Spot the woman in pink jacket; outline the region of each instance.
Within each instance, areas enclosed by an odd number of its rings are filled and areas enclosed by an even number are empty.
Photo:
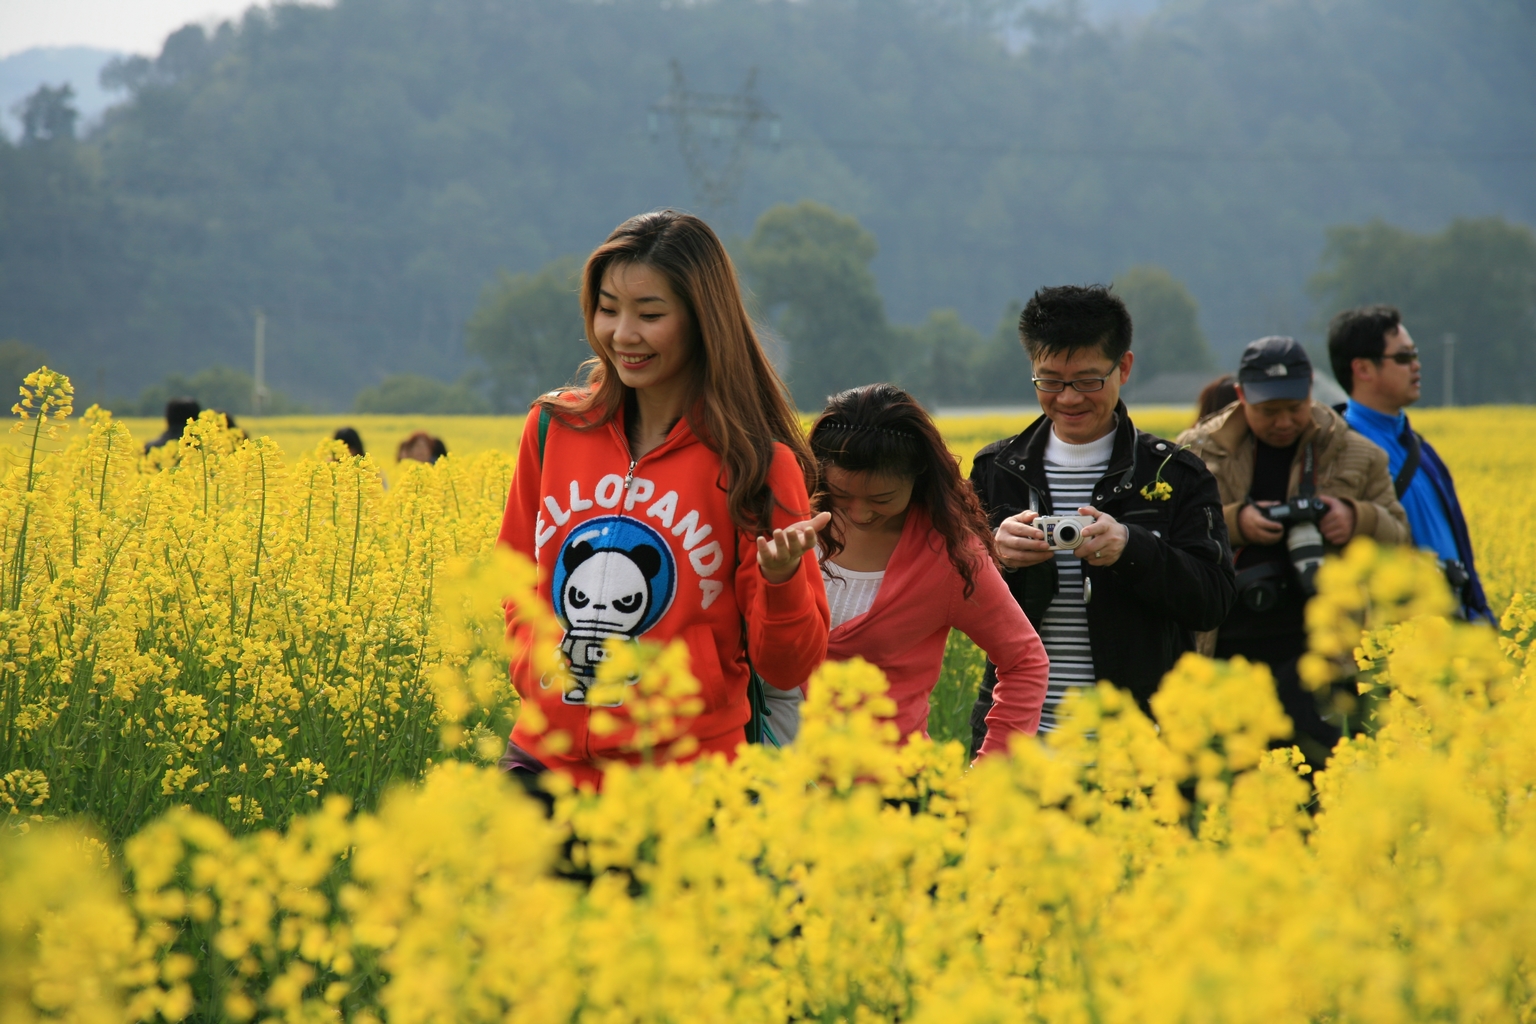
[[[978,501],[930,417],[906,392],[890,384],[873,384],[834,395],[812,429],[809,444],[822,469],[824,486],[817,509],[834,513],[820,535],[821,565],[832,618],[827,657],[840,661],[860,656],[885,671],[897,707],[895,721],[902,739],[926,731],[930,695],[937,681],[950,628],[959,629],[972,639],[998,668],[985,754],[1005,749],[1011,733],[1035,734],[1046,691],[1048,660],[1040,639],[1001,578],[994,557],[992,533]],[[786,743],[798,729],[798,691],[769,691],[770,727]]]

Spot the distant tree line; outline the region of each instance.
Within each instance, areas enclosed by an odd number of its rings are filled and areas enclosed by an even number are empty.
[[[878,253],[877,240],[852,217],[810,200],[769,208],[739,248],[739,270],[771,351],[802,409],[818,409],[830,393],[879,379],[899,382],[932,405],[1016,404],[1029,401],[1029,366],[1016,331],[1021,302],[1010,302],[994,335],[984,338],[951,309],[934,310],[916,327],[891,323],[871,265]],[[535,395],[572,380],[578,363],[590,355],[578,307],[579,259],[564,256],[536,274],[504,275],[486,289],[469,327],[469,348],[488,364],[494,408],[505,413],[524,410]],[[1136,318],[1138,363],[1144,375],[1210,369],[1214,362],[1198,323],[1198,307],[1183,285],[1160,267],[1144,266],[1131,269],[1119,283]]]
[[[917,326],[891,324],[871,266],[878,252],[875,238],[853,218],[813,201],[768,209],[740,249],[739,266],[772,350],[802,409],[814,409],[837,390],[876,380],[895,380],[932,405],[1009,405],[1029,402],[1029,366],[1016,331],[1021,301],[1010,301],[990,338],[974,330],[952,309],[935,309]],[[1435,382],[1443,373],[1443,335],[1457,332],[1456,394],[1461,402],[1536,402],[1536,232],[1496,219],[1454,222],[1438,235],[1419,235],[1378,222],[1332,229],[1311,287],[1318,303],[1320,324],[1340,309],[1382,301],[1400,306],[1425,355],[1426,378]],[[579,260],[564,256],[536,274],[504,275],[486,289],[470,327],[469,346],[489,366],[493,409],[521,412],[535,395],[573,379],[578,363],[589,356],[578,306]],[[1135,387],[1169,374],[1217,373],[1219,366],[1199,322],[1199,307],[1187,288],[1163,267],[1145,264],[1130,268],[1111,283],[1134,317]],[[1427,386],[1424,404],[1438,404],[1444,391]]]
[[[739,251],[740,270],[768,345],[802,409],[814,409],[840,389],[876,380],[898,381],[931,406],[1028,404],[1030,369],[1016,330],[1021,302],[1009,302],[992,336],[982,336],[951,309],[937,309],[915,327],[890,323],[870,265],[877,255],[876,239],[853,218],[812,201],[767,210]],[[1444,394],[1444,335],[1456,333],[1455,394],[1459,403],[1536,402],[1536,233],[1493,219],[1455,222],[1435,235],[1418,235],[1379,222],[1333,229],[1312,285],[1322,321],[1341,308],[1383,301],[1399,305],[1425,356],[1425,405],[1439,404]],[[467,345],[484,365],[453,384],[421,375],[395,374],[358,393],[352,408],[360,413],[521,414],[536,395],[576,380],[579,363],[590,357],[579,306],[580,259],[568,255],[531,274],[501,274],[486,286],[467,330]],[[1199,323],[1199,308],[1186,287],[1161,266],[1139,264],[1112,282],[1133,313],[1135,366],[1130,393],[1163,375],[1215,374],[1219,367]],[[239,413],[249,412],[252,379],[240,371],[216,368],[154,386],[119,410],[152,416],[171,394],[192,394],[207,405]],[[16,342],[0,344],[0,367],[35,368],[40,352]],[[266,405],[270,413],[298,410],[280,394]]]
[[[555,362],[492,363],[467,332],[485,284],[501,268],[525,283],[562,254],[586,252],[623,218],[644,209],[697,202],[669,122],[650,136],[645,112],[669,87],[672,56],[699,90],[734,90],[755,65],[759,96],[783,119],[781,145],[758,137],[734,203],[708,212],[754,282],[764,317],[783,338],[797,393],[814,395],[842,379],[833,359],[865,360],[945,394],[947,378],[992,385],[985,360],[1007,358],[988,333],[1003,309],[1044,283],[1118,279],[1128,297],[1169,291],[1128,268],[1155,264],[1199,299],[1199,326],[1223,360],[1260,333],[1318,331],[1306,286],[1328,227],[1371,220],[1436,229],[1465,214],[1501,213],[1510,225],[1536,222],[1531,139],[1536,139],[1536,6],[1504,0],[1351,0],[1171,0],[1134,26],[1092,26],[1069,5],[1029,0],[767,0],[751,3],[650,0],[341,0],[252,7],[239,21],[173,32],[157,56],[120,61],[104,77],[124,99],[84,136],[67,90],[49,86],[26,103],[19,138],[0,140],[0,336],[36,346],[85,383],[101,376],[119,396],[215,365],[249,367],[253,308],[267,310],[267,369],[273,388],[314,407],[347,407],[367,388],[372,402],[481,399],[498,408],[560,376],[559,359],[580,357],[577,334],[548,343]],[[785,289],[803,263],[835,273],[852,289],[839,310]],[[875,256],[847,223],[762,215],[807,198],[851,217],[880,243]],[[820,361],[804,345],[821,330],[843,339]],[[846,333],[854,322],[891,324],[888,335]],[[1494,376],[1521,395],[1507,361]],[[939,352],[920,374],[925,344]]]
[[[1496,218],[1456,220],[1439,233],[1417,234],[1380,221],[1330,229],[1320,269],[1309,284],[1322,310],[1330,311],[1383,301],[1399,308],[1423,358],[1425,404],[1439,404],[1445,395],[1447,336],[1454,337],[1452,395],[1457,404],[1536,402],[1536,236],[1529,228]]]
[[[281,392],[267,391],[257,408],[254,377],[244,371],[216,364],[188,375],[172,374],[163,380],[146,388],[134,400],[109,400],[112,410],[119,415],[159,416],[164,413],[167,402],[174,398],[194,398],[204,408],[217,410],[239,416],[262,415],[290,415],[312,411],[305,404],[298,402]]]

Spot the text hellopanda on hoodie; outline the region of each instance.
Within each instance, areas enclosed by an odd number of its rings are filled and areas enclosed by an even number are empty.
[[[551,584],[552,606],[567,630],[561,646],[578,684],[566,697],[568,702],[582,702],[609,637],[634,639],[649,631],[677,600],[697,600],[699,610],[708,610],[724,590],[725,551],[710,523],[703,523],[696,508],[681,512],[680,492],[670,489],[658,497],[654,480],[636,476],[627,487],[623,476],[610,472],[585,492],[581,480],[570,480],[564,495],[545,494],[535,525],[535,556],[542,564],[549,558],[544,548],[575,515],[597,509],[615,513],[578,521],[566,535],[554,561]],[[678,561],[664,531],[679,542],[697,582],[697,589],[681,586]]]

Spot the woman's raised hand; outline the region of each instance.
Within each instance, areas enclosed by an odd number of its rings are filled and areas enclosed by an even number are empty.
[[[785,528],[774,530],[772,537],[758,536],[757,541],[758,561],[762,574],[770,583],[777,584],[787,581],[794,573],[805,553],[815,548],[817,532],[826,526],[831,517],[830,512],[822,512],[811,519],[793,524]]]

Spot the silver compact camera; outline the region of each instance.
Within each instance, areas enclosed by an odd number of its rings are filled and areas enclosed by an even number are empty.
[[[1039,516],[1030,524],[1044,531],[1046,544],[1053,550],[1073,550],[1083,543],[1083,530],[1095,522],[1092,518],[1081,516]]]

